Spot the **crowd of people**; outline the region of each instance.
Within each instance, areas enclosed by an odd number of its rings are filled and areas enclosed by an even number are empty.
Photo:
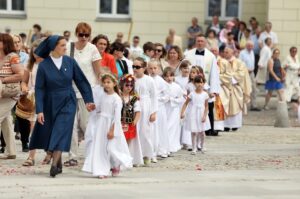
[[[297,47],[290,47],[290,54],[281,65],[277,34],[272,31],[272,22],[266,22],[263,32],[254,16],[249,21],[250,26],[236,18],[221,24],[215,15],[205,32],[198,24],[197,18],[192,18],[192,24],[187,30],[187,47],[184,52],[181,36],[176,35],[174,28],[170,30],[164,44],[149,41],[140,46],[140,36],[134,36],[131,44],[123,41],[123,33],[118,33],[113,43],[104,33],[91,38],[92,27],[86,22],[79,23],[75,29],[76,41],[70,41],[71,31],[64,31],[62,36],[54,35],[50,32],[42,33],[40,24],[33,25],[34,33],[30,39],[30,46],[25,43],[27,39],[25,34],[15,35],[0,32],[0,89],[1,93],[0,104],[1,152],[6,154],[0,159],[15,159],[17,154],[15,139],[21,139],[23,152],[28,152],[28,158],[24,161],[23,166],[35,166],[36,149],[45,149],[45,157],[41,164],[51,164],[50,176],[54,177],[62,172],[63,166],[70,167],[78,165],[78,146],[84,140],[85,146],[85,160],[82,170],[102,179],[110,175],[117,176],[121,169],[147,165],[172,156],[181,149],[191,151],[192,155],[205,152],[205,136],[217,136],[220,131],[235,131],[242,127],[243,114],[247,112],[247,106],[253,111],[269,110],[268,104],[274,90],[278,93],[278,100],[293,103],[299,108],[299,71],[300,65],[297,55]],[[258,84],[265,84],[266,94],[264,107],[259,107],[256,102]],[[68,159],[63,163],[62,152],[68,152]],[[11,109],[15,118],[13,123]]]

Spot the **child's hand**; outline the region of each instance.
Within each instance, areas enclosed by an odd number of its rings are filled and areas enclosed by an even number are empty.
[[[156,119],[156,113],[152,113],[150,116],[149,120],[151,123],[155,121]]]
[[[94,103],[86,103],[86,110],[87,108],[88,112],[92,112],[91,111],[95,110],[96,107]]]
[[[203,124],[206,120],[206,118],[207,117],[203,116],[201,121],[202,121]]]
[[[114,134],[113,131],[109,131],[107,135],[107,138],[110,140],[114,138]]]
[[[180,117],[182,119],[184,119],[185,115],[183,112]]]

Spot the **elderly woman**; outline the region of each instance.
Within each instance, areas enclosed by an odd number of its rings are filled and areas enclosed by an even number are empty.
[[[62,152],[69,152],[71,142],[73,126],[76,110],[76,96],[71,83],[74,81],[82,96],[86,105],[86,109],[91,112],[94,108],[92,90],[90,85],[84,74],[75,60],[65,55],[67,42],[63,36],[54,35],[49,37],[41,43],[35,51],[36,55],[45,59],[39,64],[36,77],[35,93],[37,120],[30,141],[30,150],[35,149],[42,149],[53,152],[53,159],[50,171],[50,176],[54,177],[58,174],[62,172],[61,156]]]
[[[7,93],[11,93],[8,88],[12,86],[16,87],[15,94],[17,95],[18,90],[17,88],[19,83],[22,79],[23,72],[23,68],[20,62],[19,56],[16,52],[14,44],[13,39],[9,34],[4,34],[0,33],[0,96],[0,129],[2,129],[4,139],[7,145],[7,152],[6,156],[2,157],[2,159],[16,159],[16,151],[13,133],[12,123],[11,110],[17,102],[11,98],[12,96],[7,95]]]
[[[300,64],[299,59],[297,55],[297,48],[293,46],[293,47],[290,48],[290,53],[287,57],[283,63],[282,67],[284,68],[286,72],[285,87],[285,93],[286,101],[289,102],[293,101],[297,103],[300,102],[300,97],[299,78],[298,76],[300,68]]]

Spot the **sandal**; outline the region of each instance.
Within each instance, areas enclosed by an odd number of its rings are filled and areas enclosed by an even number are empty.
[[[34,159],[33,159],[29,157],[22,165],[23,166],[29,167],[30,166],[34,166],[35,162]]]
[[[69,160],[65,162],[64,161],[64,166],[69,167],[78,166],[78,161],[74,159],[71,159]]]
[[[43,160],[41,164],[43,165],[50,164],[52,157],[52,155],[47,154]]]

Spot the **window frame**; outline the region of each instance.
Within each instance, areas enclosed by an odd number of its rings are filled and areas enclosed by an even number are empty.
[[[228,0],[221,0],[221,15],[219,16],[219,20],[222,21],[226,21],[230,20],[235,17],[227,17],[225,16],[226,12],[226,1]],[[206,20],[211,21],[213,16],[209,16],[209,0],[206,0],[205,3],[206,4],[205,7],[206,8],[205,17]],[[240,20],[242,13],[242,8],[243,0],[237,0],[239,1],[238,12],[238,16],[237,16]]]
[[[100,13],[100,6],[101,0],[97,0],[97,17],[99,18],[116,19],[130,19],[131,17],[131,6],[132,2],[133,1],[129,0],[129,6],[128,4],[129,9],[129,13],[127,14],[117,14],[117,0],[112,0],[112,13],[110,14],[104,13],[106,14]]]
[[[0,14],[9,15],[26,15],[26,10],[27,0],[23,0],[24,2],[24,10],[22,11],[16,10],[12,10],[12,0],[6,0],[7,4],[7,8],[4,10],[5,9],[0,9]]]

